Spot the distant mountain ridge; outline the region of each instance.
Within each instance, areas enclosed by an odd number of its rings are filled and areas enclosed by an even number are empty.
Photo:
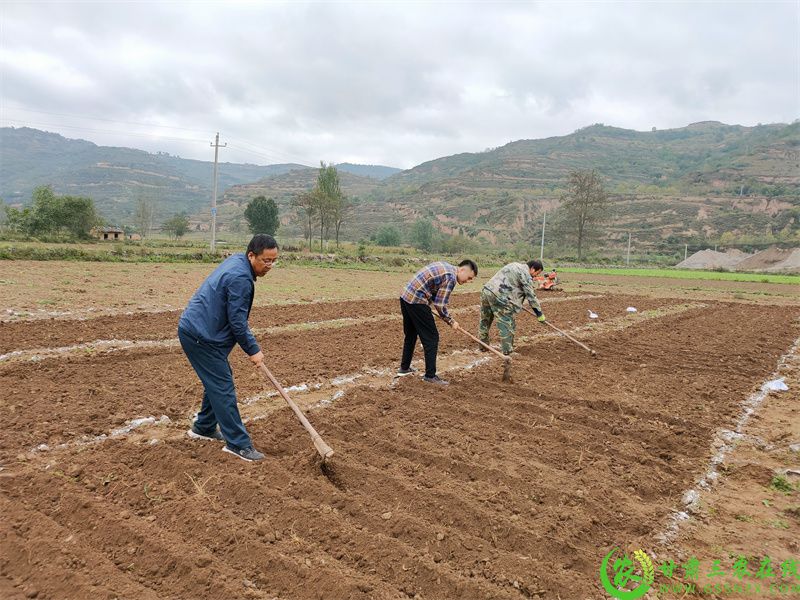
[[[340,163],[335,165],[338,171],[344,171],[359,176],[382,180],[402,171],[402,169],[379,165],[364,165],[348,163]]]
[[[360,239],[389,224],[406,231],[416,219],[429,218],[441,232],[504,245],[532,240],[546,211],[551,216],[558,206],[571,169],[597,169],[615,201],[605,239],[610,245],[632,233],[638,241],[680,243],[688,239],[716,239],[724,232],[755,234],[800,231],[800,122],[746,127],[706,121],[675,129],[642,132],[595,124],[564,136],[514,141],[489,151],[457,154],[428,161],[404,172],[384,166],[338,164],[343,190],[359,204],[343,231],[345,239]],[[57,192],[92,196],[105,217],[127,223],[137,197],[152,197],[160,204],[162,217],[186,209],[200,224],[208,219],[212,163],[122,148],[108,148],[35,130],[0,128],[0,196],[8,202],[27,201],[35,184],[53,183]],[[301,236],[302,221],[290,203],[295,194],[313,188],[318,168],[294,164],[264,166],[220,164],[220,228],[242,228],[242,210],[247,201],[258,194],[275,198],[281,208],[282,235]]]
[[[607,228],[608,243],[627,237],[629,231],[641,241],[678,243],[686,239],[711,238],[727,231],[752,234],[798,228],[800,219],[800,123],[746,127],[707,121],[676,129],[642,132],[596,124],[570,134],[542,139],[514,141],[490,151],[458,154],[428,161],[378,182],[361,181],[360,186],[358,213],[344,233],[350,239],[359,239],[388,224],[405,230],[417,218],[431,219],[440,231],[500,244],[530,241],[539,229],[543,212],[553,213],[559,204],[570,170],[596,168],[615,200],[615,211]],[[248,190],[277,198],[288,232],[298,235],[300,219],[294,215],[284,175],[267,176]],[[246,195],[240,185],[227,190],[226,198],[242,200]],[[314,181],[306,180],[308,190]]]
[[[727,230],[760,235],[769,229],[797,228],[800,196],[800,123],[751,127],[731,126],[716,122],[704,122],[677,129],[641,132],[599,125],[582,128],[569,135],[538,140],[518,140],[488,152],[449,157],[424,164],[387,179],[382,197],[391,198],[397,212],[408,211],[436,220],[444,232],[464,231],[468,236],[506,243],[533,238],[532,223],[541,223],[542,213],[556,209],[570,170],[593,168],[604,178],[617,207],[607,228],[608,242],[627,237],[629,231],[639,240],[679,242],[683,240],[718,236]]]
[[[51,183],[57,193],[92,197],[101,213],[108,219],[122,223],[129,222],[138,198],[152,199],[157,207],[157,217],[163,218],[181,211],[196,213],[208,205],[211,195],[213,162],[181,158],[164,153],[153,153],[129,148],[100,146],[84,140],[66,138],[58,134],[25,127],[18,128],[0,127],[0,197],[7,203],[29,203],[34,187]],[[253,182],[268,176],[311,167],[295,163],[268,165],[243,164],[220,162],[218,171],[220,196],[231,186]],[[387,166],[343,164],[340,169],[379,180],[398,170]]]

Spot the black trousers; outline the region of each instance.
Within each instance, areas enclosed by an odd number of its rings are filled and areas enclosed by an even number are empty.
[[[430,306],[426,304],[410,304],[400,298],[401,312],[403,317],[404,341],[403,352],[401,362],[401,369],[406,369],[410,367],[418,336],[423,346],[425,358],[425,376],[430,377],[436,376],[436,362],[438,347],[439,335]]]

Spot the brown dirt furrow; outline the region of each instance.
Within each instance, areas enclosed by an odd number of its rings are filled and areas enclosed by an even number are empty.
[[[191,489],[191,482],[183,493],[176,492],[175,471],[171,473],[167,488],[179,499],[169,507],[179,516],[171,515],[168,522],[162,522],[161,500],[151,501],[146,497],[163,498],[144,487],[148,482],[158,490],[158,475],[137,471],[126,475],[124,483],[112,483],[101,488],[102,494],[95,494],[91,480],[88,491],[71,481],[59,497],[59,505],[56,510],[45,501],[34,508],[37,514],[45,514],[61,528],[71,532],[77,529],[76,519],[100,525],[78,534],[81,544],[98,554],[106,554],[117,570],[116,574],[105,575],[112,581],[127,578],[154,593],[153,598],[241,597],[271,599],[278,593],[292,599],[304,585],[323,588],[332,596],[312,595],[308,597],[352,597],[359,587],[380,588],[381,582],[340,567],[332,570],[325,554],[299,551],[294,539],[289,539],[273,548],[253,531],[253,513],[248,510],[244,519],[232,517],[232,512],[216,505],[212,499],[197,497]],[[46,474],[40,474],[31,481],[18,483],[17,488],[30,490],[49,483]],[[95,561],[85,562],[84,577],[95,583]],[[281,584],[271,580],[269,573],[280,572],[284,579]],[[233,484],[244,484],[247,477],[233,477]],[[237,532],[241,535],[252,534],[253,539],[238,541]],[[18,494],[11,492],[10,498],[19,502]],[[251,508],[259,508],[258,503],[251,503]],[[94,596],[68,595],[73,598]],[[119,470],[113,475],[121,477]]]
[[[161,597],[344,598],[600,598],[596,574],[599,561],[611,546],[646,545],[708,462],[714,432],[733,423],[744,398],[774,370],[777,360],[798,335],[797,309],[784,307],[717,304],[592,335],[596,359],[562,338],[546,338],[520,348],[511,384],[500,383],[497,362],[451,376],[452,386],[440,390],[408,377],[392,388],[354,387],[330,407],[312,413],[312,422],[337,452],[330,480],[314,465],[311,441],[287,409],[249,426],[254,439],[269,456],[263,465],[247,465],[221,452],[219,445],[181,439],[179,422],[169,426],[176,433],[153,446],[146,434],[14,460],[20,446],[10,437],[3,438],[5,476],[3,490],[16,548],[24,551],[31,542],[19,533],[35,524],[41,538],[74,532],[88,557],[78,598],[90,597],[95,561],[106,589],[119,595],[137,585]],[[194,377],[178,352],[132,353],[69,359],[62,364],[6,365],[0,369],[0,385],[10,392],[16,438],[34,439],[20,428],[23,416],[36,435],[58,437],[93,417],[108,424],[110,409],[131,417],[126,401],[139,385],[133,409],[186,415],[196,402],[181,393]],[[274,370],[293,383],[396,360],[400,324],[369,324],[343,330],[292,332],[272,340],[281,353]],[[20,560],[4,565],[3,576],[51,594],[52,576]],[[551,319],[583,324],[585,304],[552,306]],[[67,393],[48,415],[43,399],[27,414],[25,400],[35,403],[49,390]],[[622,296],[592,309],[604,316],[632,302]],[[454,332],[442,331],[444,351],[466,346]],[[260,388],[254,376],[239,379],[241,393]],[[665,305],[641,301],[641,310]],[[57,560],[55,548],[42,553]]]
[[[457,476],[474,484],[485,483],[489,486],[506,485],[510,491],[528,490],[532,484],[542,485],[537,496],[550,500],[559,499],[562,488],[570,482],[558,478],[565,468],[572,466],[577,473],[582,461],[590,463],[606,454],[606,448],[599,442],[590,441],[586,445],[558,455],[553,454],[563,447],[563,427],[570,427],[578,436],[590,439],[605,428],[605,422],[597,418],[592,419],[598,425],[576,422],[564,413],[550,423],[549,417],[539,421],[540,425],[529,427],[516,420],[500,415],[493,415],[493,424],[503,431],[504,435],[498,438],[495,430],[481,431],[481,425],[485,417],[483,412],[464,410],[463,405],[454,404],[440,408],[431,405],[415,407],[413,401],[407,401],[404,410],[419,409],[427,414],[440,415],[434,422],[456,418],[467,425],[453,436],[445,436],[437,425],[413,423],[388,417],[365,433],[384,451],[381,455],[401,456],[421,471]],[[671,454],[658,448],[659,427],[643,421],[641,426],[615,445],[616,458],[623,462],[636,461],[641,454],[641,442],[655,440],[654,459],[662,473],[660,477],[673,479],[680,471],[680,466],[671,464]],[[433,453],[427,446],[426,430],[436,437],[441,450]],[[358,428],[343,427],[331,430],[338,438]],[[511,443],[519,444],[519,451],[509,457],[506,446]],[[520,409],[529,420],[531,409],[518,404],[512,410]],[[540,458],[542,448],[553,448],[545,461]],[[584,407],[573,414],[591,414],[591,410]],[[504,505],[503,510],[511,508],[517,512],[518,507]]]
[[[10,427],[0,430],[0,454],[10,451],[15,454],[42,443],[52,446],[87,436],[100,435],[134,417],[165,414],[174,420],[183,419],[199,406],[199,383],[179,348],[164,348],[92,353],[85,356],[73,356],[36,362],[11,362],[0,365],[0,389],[6,390],[0,401],[9,414]],[[327,381],[339,375],[358,372],[365,367],[393,367],[397,363],[402,342],[402,323],[398,321],[375,322],[341,329],[284,332],[263,340],[269,366],[278,379],[291,385]],[[243,398],[264,390],[264,380],[254,371],[241,351],[235,348],[230,360],[237,377],[238,394]],[[586,301],[553,303],[548,309],[549,316],[566,327],[585,322]],[[644,309],[668,305],[676,301],[623,297],[605,300],[604,315],[624,314],[624,307],[634,300]],[[445,353],[473,347],[475,342],[442,325],[440,350]],[[541,332],[543,327],[532,318],[520,315],[518,331],[520,336]],[[458,317],[466,325],[477,322],[476,309]]]
[[[57,319],[13,322],[0,322],[0,355],[19,350],[65,347],[103,340],[127,340],[132,341],[157,340],[174,338],[181,311],[167,311],[155,313],[135,313],[79,319]],[[362,301],[350,301],[296,304],[285,304],[253,308],[250,321],[252,329],[263,329],[293,324],[312,323],[337,319],[355,319],[385,314],[399,314],[398,300],[393,298]],[[452,305],[455,309],[479,304],[479,292],[471,291],[452,294]],[[564,299],[577,293],[556,292],[546,297]]]
[[[3,595],[4,598],[50,597],[55,598],[77,597],[94,598],[134,597],[144,600],[158,600],[159,596],[125,575],[104,552],[83,541],[85,532],[77,533],[73,527],[63,527],[57,521],[34,509],[27,502],[9,498],[4,494],[0,494],[0,505],[3,515],[15,515],[12,519],[3,519],[0,523],[0,570],[4,577],[8,577],[19,595]],[[52,511],[62,509],[55,500],[48,500]],[[33,578],[18,575],[26,572],[36,572]],[[48,488],[52,482],[45,480]]]
[[[0,321],[0,354],[18,350],[69,346],[101,340],[117,339],[134,341],[167,339],[174,336],[181,310],[137,313],[124,313],[77,319],[58,319],[7,322]],[[252,308],[251,325],[255,330],[301,323],[309,323],[348,318],[355,319],[375,315],[397,313],[397,299],[383,299],[311,303],[283,304]],[[458,308],[478,304],[480,295],[474,291],[461,293],[455,293],[452,297],[453,306]],[[570,294],[556,292],[551,298],[567,298]]]

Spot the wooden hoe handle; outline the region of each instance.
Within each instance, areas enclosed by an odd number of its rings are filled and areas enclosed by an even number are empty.
[[[457,330],[462,332],[469,337],[486,349],[491,352],[495,354],[503,360],[507,362],[511,362],[511,357],[503,354],[494,348],[485,343],[461,327]],[[440,319],[445,320],[439,315],[437,315]]]
[[[313,427],[299,408],[291,399],[283,388],[268,369],[262,362],[259,366],[263,373],[276,389],[287,403],[311,437],[315,447],[320,456],[325,460],[329,459],[334,455],[334,451],[329,447]]]
[[[570,335],[566,332],[549,322],[550,321],[545,320],[544,323],[549,326],[562,335],[571,341],[582,347],[593,355],[596,355],[595,351],[591,349],[587,346]],[[521,305],[517,305],[523,310],[534,316],[536,316],[534,312],[530,309],[526,307]]]

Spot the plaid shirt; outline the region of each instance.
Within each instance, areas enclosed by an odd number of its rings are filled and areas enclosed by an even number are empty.
[[[410,304],[433,304],[439,314],[448,322],[452,320],[447,309],[449,297],[457,282],[457,270],[455,266],[445,262],[434,262],[421,269],[407,285],[400,296],[401,299]]]

